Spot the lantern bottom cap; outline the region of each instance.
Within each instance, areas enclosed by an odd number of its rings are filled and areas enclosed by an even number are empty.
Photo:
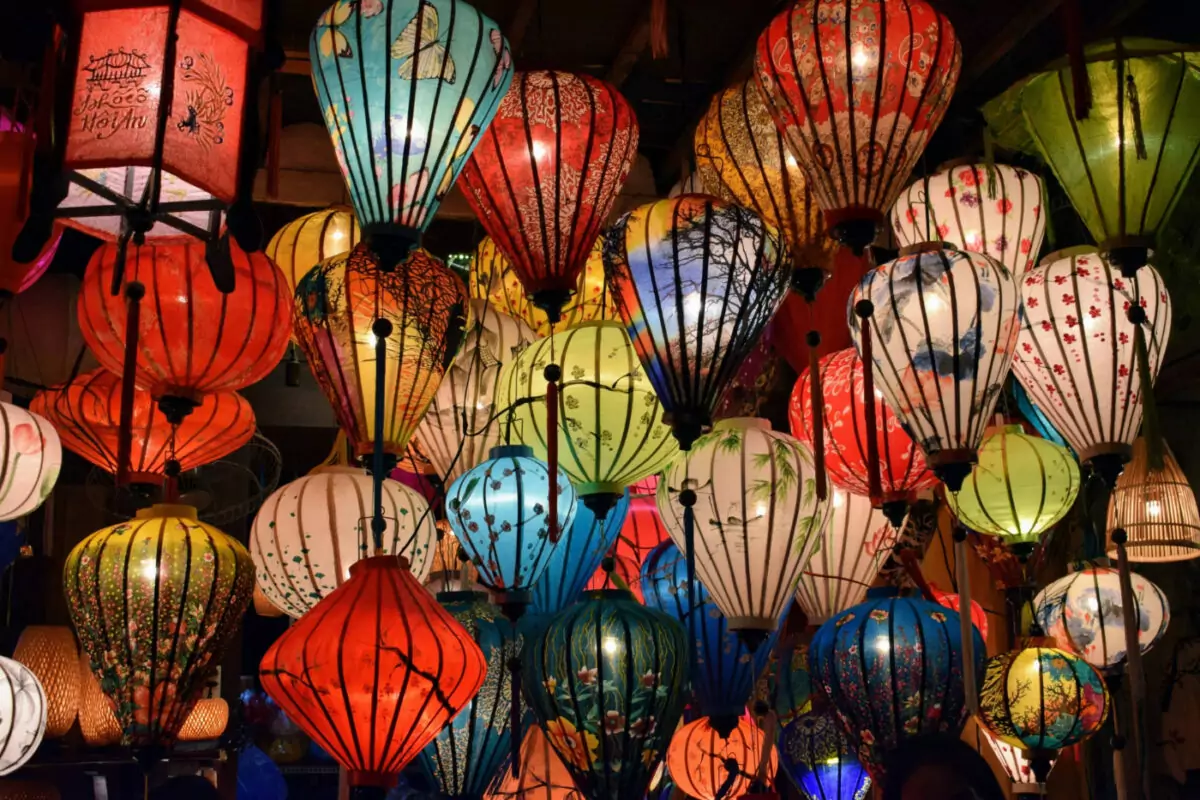
[[[155,504],[150,507],[138,510],[136,515],[137,519],[169,518],[173,517],[194,520],[198,519],[198,512],[194,506],[179,504]]]
[[[351,576],[365,571],[386,570],[400,571],[409,569],[408,560],[402,556],[381,554],[364,558],[353,563],[350,567]]]
[[[397,783],[398,775],[394,773],[348,770],[349,784],[354,787],[376,787],[390,789]]]
[[[1130,540],[1126,542],[1125,548],[1128,559],[1132,562],[1143,563],[1167,563],[1200,558],[1200,543],[1158,539],[1160,540]],[[1106,553],[1111,560],[1118,559],[1117,547],[1111,547]]]
[[[598,520],[605,520],[608,513],[621,498],[624,492],[624,487],[614,483],[591,483],[589,484],[582,484],[576,487],[579,498]]]

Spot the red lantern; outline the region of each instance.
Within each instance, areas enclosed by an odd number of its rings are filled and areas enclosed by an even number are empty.
[[[947,108],[956,83],[962,59],[960,44],[948,20],[924,0],[806,0],[796,3],[773,19],[758,41],[754,68],[773,118],[808,177],[833,236],[859,253],[872,241]]]
[[[636,157],[639,131],[633,111],[614,86],[590,76],[557,71],[517,72],[490,126],[486,130],[462,174],[465,195],[486,231],[510,262],[534,303],[554,317],[576,289],[578,277]]]
[[[959,594],[942,591],[930,581],[930,589],[934,600],[939,604],[960,613],[961,599]],[[971,600],[971,620],[985,642],[988,634],[988,623],[986,611],[978,602]]]
[[[806,335],[809,330],[816,330],[822,338],[817,349],[820,357],[852,346],[852,341],[846,323],[846,301],[870,266],[865,260],[856,258],[841,248],[835,256],[832,274],[820,289],[821,302],[809,304],[799,293],[790,292],[772,321],[768,330],[769,341],[798,375],[810,367]]]
[[[148,391],[134,393],[130,481],[144,483],[162,483],[167,459],[177,459],[183,472],[214,462],[235,451],[254,436],[255,418],[249,403],[233,391],[205,396],[198,408],[177,426],[172,426],[163,414],[157,410]],[[118,472],[118,433],[121,404],[121,379],[102,368],[79,375],[71,383],[37,392],[29,408],[51,422],[65,446],[99,467],[114,474]]]
[[[466,630],[448,614],[409,572],[407,560],[393,556],[376,556],[358,561],[350,567],[350,578],[297,621],[268,650],[259,667],[263,688],[304,732],[349,771],[350,786],[391,787],[402,770],[472,698],[483,684],[486,671],[485,656]]]
[[[629,507],[615,547],[616,556],[629,559],[640,567],[645,558],[654,547],[670,538],[667,530],[660,517],[655,498],[658,482],[658,476],[651,476],[631,486]]]
[[[862,363],[853,347],[820,359],[821,380],[824,406],[824,448],[826,469],[833,484],[851,493],[870,496],[868,437],[872,432],[876,439],[879,458],[880,496],[872,497],[873,505],[883,508],[889,519],[898,527],[917,490],[935,487],[939,480],[926,467],[924,456],[876,389],[875,426],[868,426],[865,404]],[[807,370],[795,384],[789,406],[789,416],[792,432],[798,438],[811,445],[813,418],[809,376]]]

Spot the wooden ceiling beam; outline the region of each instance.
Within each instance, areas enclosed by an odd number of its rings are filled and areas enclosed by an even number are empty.
[[[511,52],[515,55],[519,54],[522,45],[537,6],[537,0],[520,0],[511,17],[505,31],[505,36],[508,41]]]
[[[619,88],[629,77],[649,43],[650,35],[650,20],[649,3],[646,3],[644,9],[639,15],[629,34],[624,41],[605,77],[607,82]]]
[[[1007,21],[993,36],[989,37],[984,45],[972,52],[966,60],[966,67],[958,79],[957,90],[960,92],[971,85],[989,70],[1052,14],[1056,11],[1063,0],[1033,0],[1020,11],[1006,14]]]

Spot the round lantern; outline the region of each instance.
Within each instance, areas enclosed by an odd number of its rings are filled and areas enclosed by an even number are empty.
[[[558,389],[558,464],[571,480],[582,502],[602,518],[630,484],[661,471],[679,451],[668,427],[661,422],[662,412],[652,384],[647,378],[621,322],[599,321],[579,324],[562,333],[536,342],[519,355],[506,371],[497,396],[497,406],[512,409],[509,416],[515,437],[532,448],[536,457],[546,460],[550,442],[544,403],[518,402],[546,394],[547,381],[542,372],[549,363],[559,364],[564,379]]]
[[[535,340],[535,334],[523,323],[498,311],[482,300],[471,300],[472,321],[467,329],[463,347],[448,369],[427,411],[413,434],[413,439],[445,482],[450,482],[486,459],[491,448],[498,445],[508,419],[499,412],[507,406],[500,401],[502,369]]]
[[[348,580],[322,600],[312,612],[298,619],[268,650],[259,667],[263,687],[293,722],[349,772],[350,786],[391,788],[401,772],[467,704],[483,684],[487,665],[483,654],[468,632],[413,578],[403,557],[375,556],[355,562]]]
[[[800,717],[780,730],[778,747],[780,762],[806,800],[867,800],[871,787],[871,780],[868,772],[854,756],[854,747],[832,712],[813,712]]]
[[[1145,440],[1139,437],[1134,443],[1132,460],[1118,478],[1109,503],[1106,529],[1110,532],[1118,528],[1125,529],[1127,536],[1125,548],[1131,561],[1144,562],[1161,562],[1185,560],[1200,557],[1200,511],[1192,488],[1169,448],[1164,444],[1164,464],[1161,470],[1152,469],[1148,461]],[[1109,556],[1116,559],[1116,546],[1110,543]]]
[[[124,259],[124,281],[141,283],[146,289],[139,310],[135,380],[138,387],[149,391],[170,415],[184,417],[206,394],[236,390],[265,378],[282,359],[290,334],[292,296],[282,273],[261,253],[246,253],[230,242],[235,288],[227,294],[218,289],[209,274],[203,242],[182,239],[127,249]],[[79,322],[86,342],[102,367],[120,375],[125,361],[129,302],[123,293],[111,291],[122,248],[116,242],[102,245],[92,257],[84,276],[78,303]]]
[[[361,4],[335,2],[319,17],[310,38],[309,51],[315,92],[358,218],[373,249],[383,255],[383,268],[390,269],[420,238],[465,165],[482,132],[487,129],[512,79],[511,53],[497,24],[461,0],[383,0]]]
[[[272,604],[294,618],[299,618],[349,578],[351,565],[370,554],[402,556],[409,560],[413,574],[422,582],[431,572],[438,531],[425,499],[415,490],[397,481],[386,479],[382,481],[382,509],[387,527],[383,533],[384,550],[375,554],[370,531],[373,497],[373,478],[362,468],[332,466],[321,468],[272,492],[255,516],[248,546],[255,564],[258,587]]]
[[[583,322],[619,318],[613,296],[606,283],[602,256],[604,237],[600,236],[595,241],[583,269],[580,273],[573,296],[562,309],[558,323],[551,324],[547,313],[533,303],[511,262],[500,250],[490,237],[485,237],[477,247],[471,261],[469,283],[471,297],[485,300],[498,311],[523,322],[535,331],[539,336],[546,337]]]
[[[777,125],[807,176],[835,237],[861,252],[872,240],[946,110],[957,81],[963,55],[950,21],[924,0],[871,0],[852,9],[848,1],[808,0],[793,5],[773,19],[758,39],[754,71]]]
[[[827,517],[827,504],[815,496],[812,459],[807,449],[790,435],[772,431],[767,419],[736,418],[721,421],[670,467],[658,485],[658,509],[675,543],[686,553],[683,511],[678,495],[684,489],[695,491],[695,571],[733,630],[755,647],[776,627],[801,572],[818,542]]]
[[[422,751],[419,762],[444,797],[481,800],[511,749],[511,686],[506,676],[508,662],[520,654],[521,640],[512,623],[502,618],[497,609],[488,603],[486,594],[475,592],[449,592],[439,594],[438,602],[470,634],[486,658],[486,677],[480,690]]]
[[[479,144],[463,173],[463,194],[497,247],[512,263],[512,267],[536,306],[548,312],[554,322],[577,288],[580,273],[636,157],[639,130],[634,112],[615,86],[588,75],[557,71],[518,72],[501,104],[492,125],[481,133]]]
[[[904,526],[894,527],[879,510],[873,508],[868,497],[835,489],[831,492],[827,524],[820,530],[820,539],[802,572],[796,587],[796,598],[810,624],[816,625],[861,602],[893,549]]]
[[[1109,696],[1102,677],[1093,667],[1076,655],[1054,647],[1034,644],[1023,649],[1000,654],[988,660],[981,685],[979,703],[979,720],[1005,743],[1036,752],[1058,750],[1088,738],[1100,729],[1109,711]]]
[[[1151,389],[1143,386],[1137,359],[1136,336],[1144,336],[1150,377],[1156,376],[1166,349],[1173,316],[1169,296],[1160,276],[1152,267],[1139,270],[1135,278],[1125,278],[1092,248],[1080,247],[1051,254],[1023,278],[1021,286],[1025,320],[1021,330],[1012,371],[1032,400],[1084,462],[1127,461],[1142,421],[1142,393]],[[1135,302],[1145,313],[1146,323],[1134,325],[1127,313]]]
[[[81,687],[78,717],[81,733],[87,747],[106,747],[117,744],[121,740],[122,731],[114,713],[112,704],[101,688],[97,679],[90,667],[89,660],[84,653],[77,661]]]
[[[962,250],[984,253],[1005,265],[1017,277],[1035,266],[1045,232],[1044,189],[1039,176],[1026,170],[1001,164],[975,163],[968,161],[945,165],[934,174],[913,183],[903,192],[891,211],[891,225],[899,245],[906,247],[930,241],[946,242]]]
[[[943,606],[961,614],[961,598],[959,594],[940,590],[936,585],[930,582],[930,592],[934,601]],[[970,615],[971,621],[983,639],[986,643],[989,629],[986,610],[977,602],[971,599]]]
[[[973,628],[975,663],[964,666],[961,630],[957,612],[922,599],[898,597],[891,588],[868,593],[868,599],[824,623],[813,638],[809,653],[810,670],[826,692],[846,730],[857,737],[857,756],[877,780],[883,779],[883,757],[905,739],[936,732],[960,733],[969,712],[964,697],[964,669],[983,670],[987,648],[977,630]]]
[[[0,657],[0,776],[7,775],[17,770],[32,758],[42,740],[47,724],[47,700],[45,691],[32,671],[13,659]]]
[[[1073,506],[1080,487],[1080,477],[1077,463],[1068,450],[1042,438],[1025,434],[1021,425],[1001,425],[989,429],[978,451],[978,460],[959,492],[946,492],[946,502],[961,523],[972,530],[1001,537],[1006,543],[1030,549],[1044,532],[1064,517]]]
[[[533,724],[523,735],[519,763],[519,774],[515,775],[510,770],[504,770],[485,796],[485,800],[579,800],[579,793],[568,769],[539,727]]]
[[[934,487],[938,479],[927,468],[923,454],[913,441],[887,403],[882,402],[882,393],[875,388],[874,425],[868,425],[862,361],[853,347],[822,357],[819,363],[821,393],[823,398],[823,439],[826,471],[833,484],[853,494],[869,496],[871,492],[869,473],[870,467],[868,438],[874,435],[879,459],[880,497],[874,499],[898,528],[918,491]],[[790,427],[794,436],[812,446],[814,430],[812,393],[809,371],[805,370],[794,386],[789,406]]]
[[[951,491],[957,491],[976,460],[976,451],[1010,368],[1019,327],[1020,302],[1016,282],[1005,266],[987,256],[928,244],[867,274],[850,298],[848,316],[852,337],[863,361],[871,361],[875,385],[924,453],[928,464]]]
[[[265,255],[280,269],[292,292],[305,274],[326,259],[342,254],[354,248],[361,239],[361,232],[352,209],[344,206],[335,206],[323,210],[304,215],[286,224],[276,232],[264,250]]]
[[[80,705],[81,688],[80,683],[79,656],[73,632],[66,626],[28,626],[21,632],[12,658],[31,671],[45,691],[47,703],[45,736],[50,740],[64,737],[74,724]]]
[[[697,800],[713,800],[742,797],[750,790],[752,777],[756,775],[763,756],[764,734],[754,723],[744,719],[738,720],[732,730],[723,735],[711,726],[709,719],[701,719],[685,725],[677,730],[672,737],[666,757],[667,768],[676,787],[688,796]],[[769,762],[764,779],[769,783],[774,777],[778,764],[778,754],[772,748]],[[737,769],[731,775],[731,769],[735,764]]]
[[[742,364],[786,295],[790,272],[789,254],[781,234],[749,210],[702,195],[683,195],[639,207],[621,218],[608,233],[604,259],[620,315],[645,370],[670,421],[681,448],[687,450],[707,426]]]
[[[394,331],[386,340],[385,408],[383,433],[385,452],[400,456],[429,405],[461,343],[467,323],[468,307],[465,287],[459,276],[421,249],[388,271],[381,268],[380,260],[362,245],[349,252],[321,263],[302,278],[295,292],[295,334],[317,381],[333,408],[338,423],[360,456],[373,452],[375,433],[376,338],[371,329],[378,318],[391,322]]]
[[[1126,645],[1123,610],[1118,569],[1099,561],[1052,582],[1036,594],[1033,600],[1034,616],[1043,631],[1061,646],[1076,653],[1094,667],[1106,671],[1118,670],[1126,660]],[[1170,611],[1167,598],[1157,586],[1136,573],[1130,575],[1135,604],[1134,615],[1138,626],[1137,639],[1142,653],[1147,652],[1164,634],[1170,622]]]
[[[554,618],[546,630],[524,648],[525,695],[536,718],[584,796],[632,798],[643,796],[682,713],[687,667],[687,640],[679,624],[664,614],[637,604],[626,591],[606,590],[593,592]]]
[[[129,465],[131,482],[161,484],[165,477],[166,462],[173,458],[179,461],[181,470],[188,471],[221,459],[243,446],[255,435],[256,421],[251,405],[235,392],[222,392],[203,396],[198,406],[176,426],[154,405],[150,392],[134,389],[132,410],[132,442]],[[38,392],[30,403],[30,409],[49,419],[68,448],[102,469],[116,475],[121,467],[118,460],[121,405],[121,378],[101,368],[79,375],[69,383]]]
[[[80,542],[67,557],[64,567],[64,590],[75,629],[105,694],[114,702],[124,744],[150,750],[171,745],[250,603],[254,582],[253,561],[237,540],[198,520],[194,507],[158,505],[139,511],[135,520],[97,531]]]
[[[229,705],[223,698],[203,698],[197,701],[179,731],[178,739],[182,742],[211,741],[221,737],[229,723]]]
[[[13,520],[31,513],[41,506],[54,487],[59,474],[62,458],[60,439],[54,428],[43,417],[7,402],[0,401],[0,422],[4,445],[0,455],[0,521]],[[12,399],[4,392],[4,399]]]
[[[576,495],[561,468],[552,481],[548,466],[532,457],[531,449],[520,444],[493,448],[489,459],[458,478],[447,490],[445,506],[448,520],[457,538],[479,571],[480,583],[492,591],[502,606],[521,607],[531,599],[529,591],[545,571],[562,532],[568,530],[575,513]],[[557,492],[557,518],[551,517],[549,507],[551,491]]]
[[[629,506],[628,492],[617,501],[604,519],[600,519],[586,504],[577,503],[573,521],[562,533],[558,544],[553,547],[545,570],[533,586],[530,611],[547,618],[577,601],[585,588],[603,588],[589,586],[589,581],[600,567],[603,560],[612,550],[626,518]]]

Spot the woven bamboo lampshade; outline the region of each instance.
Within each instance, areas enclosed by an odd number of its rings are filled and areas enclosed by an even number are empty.
[[[63,737],[73,725],[79,708],[81,691],[79,670],[77,666],[79,656],[73,632],[68,626],[28,626],[22,631],[13,654],[14,659],[33,672],[45,689],[47,702],[47,720],[45,738],[51,739]]]
[[[1164,462],[1162,470],[1153,470],[1149,465],[1145,440],[1139,437],[1133,445],[1133,457],[1118,480],[1109,504],[1107,531],[1122,527],[1127,533],[1126,550],[1131,561],[1146,562],[1162,562],[1184,560],[1200,557],[1200,511],[1193,491],[1169,448],[1164,442]],[[1109,556],[1116,559],[1116,547],[1109,544]]]
[[[179,733],[179,742],[209,741],[218,739],[224,732],[229,722],[229,707],[227,701],[221,698],[205,698],[198,701],[186,719]]]
[[[80,697],[78,709],[78,717],[85,744],[89,747],[104,747],[116,744],[121,739],[121,728],[112,710],[111,703],[103,692],[96,677],[90,668],[88,658],[84,656],[78,659],[78,669],[80,677]]]

